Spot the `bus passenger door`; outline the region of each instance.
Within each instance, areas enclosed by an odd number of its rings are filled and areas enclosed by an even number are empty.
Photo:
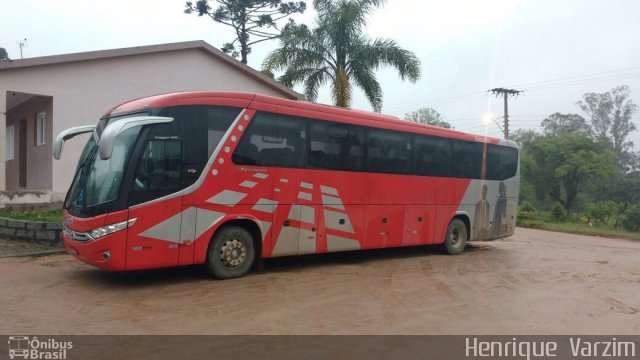
[[[183,188],[182,181],[183,177],[182,168],[183,140],[176,136],[168,136],[171,132],[163,127],[154,127],[141,136],[147,136],[136,151],[138,155],[138,160],[134,167],[128,199],[130,205],[129,218],[136,219],[136,223],[128,230],[126,270],[178,265],[181,240],[181,231],[183,216],[182,195],[164,200],[158,200],[168,195],[175,193]]]
[[[273,217],[272,233],[273,249],[271,253],[272,257],[282,256],[297,255],[298,253],[299,238],[300,234],[300,224],[299,222],[301,210],[300,206],[296,204],[288,206],[278,205]]]

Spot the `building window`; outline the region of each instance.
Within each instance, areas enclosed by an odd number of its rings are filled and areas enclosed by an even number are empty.
[[[46,112],[41,112],[37,114],[36,123],[36,145],[40,145],[45,144],[45,128],[46,116]]]
[[[6,127],[6,161],[13,160],[14,158],[14,132],[15,126],[11,125]]]

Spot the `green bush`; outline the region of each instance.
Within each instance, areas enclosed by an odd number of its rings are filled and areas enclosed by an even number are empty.
[[[529,202],[527,201],[525,201],[521,203],[519,209],[522,212],[535,212],[536,210],[534,206]]]
[[[635,204],[637,205],[632,206],[627,209],[624,214],[624,218],[622,222],[624,228],[629,231],[640,231],[640,204]]]
[[[565,216],[565,210],[561,203],[557,202],[555,202],[552,207],[551,210],[551,217],[553,221],[560,222],[564,220]]]

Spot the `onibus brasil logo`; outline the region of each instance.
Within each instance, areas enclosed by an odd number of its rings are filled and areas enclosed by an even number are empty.
[[[59,341],[49,338],[45,340],[40,340],[36,337],[22,336],[9,336],[8,345],[10,359],[67,359],[67,351],[73,348],[73,345],[71,341]]]

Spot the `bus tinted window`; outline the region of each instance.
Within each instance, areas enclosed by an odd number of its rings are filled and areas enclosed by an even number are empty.
[[[370,128],[367,132],[367,167],[368,171],[390,173],[405,174],[410,173],[412,169],[411,162],[411,134],[384,130]]]
[[[206,113],[202,114],[207,118],[207,147],[208,151],[207,155],[207,159],[210,157],[217,146],[228,129],[239,114],[240,109],[223,107],[204,107],[203,110]]]
[[[159,115],[175,118],[171,123],[151,125],[135,170],[134,181],[129,198],[129,205],[141,203],[184,189],[194,183],[200,176],[205,165],[224,134],[241,111],[239,108],[208,106],[177,106],[163,109]]]
[[[478,142],[472,142],[457,140],[452,140],[452,146],[453,157],[452,166],[452,172],[451,176],[461,178],[472,178],[477,179],[481,178],[483,144]]]
[[[436,176],[449,176],[451,165],[451,144],[450,140],[446,138],[442,138],[419,135],[415,137],[414,153],[415,165],[415,172],[417,175]]]
[[[276,114],[258,113],[242,138],[232,157],[234,164],[282,167],[302,167],[306,165],[306,124],[304,120],[283,116]]]
[[[310,143],[309,166],[313,168],[358,171],[364,170],[365,151],[364,150],[364,128],[322,121],[311,121],[310,130]]]
[[[488,145],[487,152],[487,179],[492,180],[504,180],[515,176],[517,171],[518,157],[518,152],[517,148],[494,145]]]

